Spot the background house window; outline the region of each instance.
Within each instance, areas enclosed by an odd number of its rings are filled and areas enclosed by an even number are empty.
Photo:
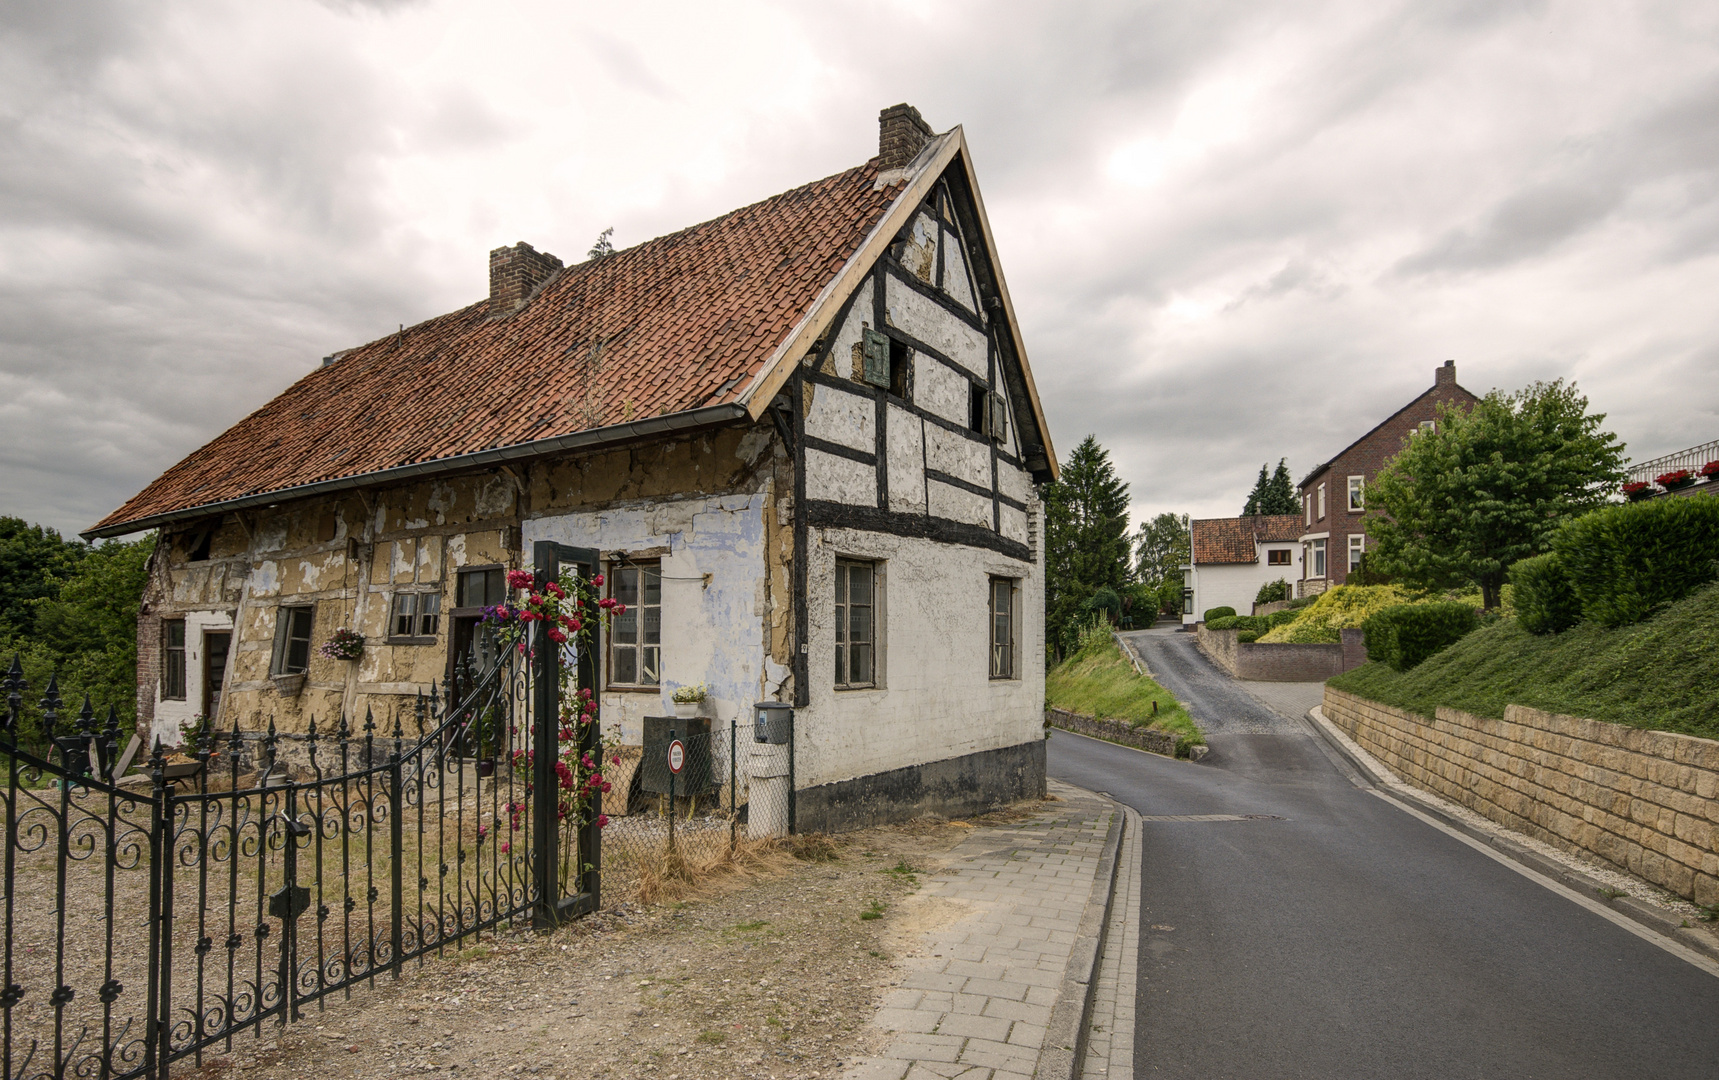
[[[1436,431],[1436,421],[1429,420],[1419,422],[1418,431]]]
[[[1304,512],[1304,525],[1311,525],[1312,519],[1312,506],[1311,495],[1303,494]]]
[[[1317,515],[1318,519],[1323,520],[1326,516],[1327,512],[1326,499],[1326,484],[1320,483],[1317,489]]]
[[[1008,578],[992,577],[989,584],[990,650],[990,677],[994,679],[1015,679],[1015,623],[1013,610],[1016,581]]]
[[[457,580],[456,608],[478,608],[494,606],[506,600],[504,570],[499,567],[459,571]]]
[[[394,639],[435,638],[439,632],[440,593],[399,593],[395,595],[389,635]]]
[[[836,565],[835,607],[834,616],[836,629],[835,684],[837,688],[857,688],[875,686],[875,564],[841,560]]]
[[[311,605],[278,608],[276,634],[270,671],[271,675],[299,674],[307,671],[310,652],[310,640],[314,609]]]
[[[660,563],[642,563],[613,567],[607,577],[610,596],[626,607],[625,613],[612,618],[609,626],[610,648],[609,683],[618,685],[656,687],[661,685],[661,578]]]
[[[162,622],[163,640],[162,699],[182,700],[186,698],[186,623],[182,620]]]
[[[1347,493],[1348,511],[1353,512],[1359,512],[1363,510],[1364,476],[1348,476],[1347,481]]]
[[[1289,548],[1269,550],[1267,554],[1267,564],[1271,566],[1291,566],[1291,552]]]
[[[1364,534],[1356,534],[1348,537],[1348,571],[1354,572],[1360,564],[1364,550],[1364,544],[1365,538]]]
[[[1322,578],[1326,576],[1326,539],[1318,539],[1311,542],[1311,559],[1312,563],[1310,576],[1314,578]]]

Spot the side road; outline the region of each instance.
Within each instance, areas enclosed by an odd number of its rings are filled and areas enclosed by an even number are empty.
[[[1098,986],[1095,979],[1110,917],[1119,861],[1139,834],[1127,837],[1123,809],[1107,798],[1053,780],[1054,808],[1016,826],[983,828],[959,846],[915,902],[932,906],[956,904],[962,912],[951,925],[927,933],[914,951],[897,963],[902,976],[871,1023],[894,1035],[882,1052],[842,1074],[849,1080],[917,1080],[930,1077],[960,1077],[964,1080],[1072,1080],[1085,1053]]]

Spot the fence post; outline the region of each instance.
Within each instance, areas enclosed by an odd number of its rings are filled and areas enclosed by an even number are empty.
[[[668,829],[668,850],[672,855],[675,845],[676,791],[676,774],[671,767],[668,772],[668,784],[669,788],[668,809],[669,814]],[[677,737],[675,729],[671,728],[669,732],[669,747],[671,747]],[[665,755],[669,748],[665,747]]]
[[[282,1002],[281,1023],[283,1027],[299,1018],[296,973],[297,922],[296,905],[297,877],[296,784],[289,779],[284,790],[284,811],[283,886],[280,894],[285,901],[281,906],[282,931],[280,969]]]
[[[795,750],[795,724],[790,721],[788,733],[788,834],[797,835],[796,775]]]
[[[548,929],[557,925],[559,901],[557,882],[558,854],[558,791],[555,767],[559,721],[559,652],[547,635],[548,625],[539,621],[532,624],[531,636],[533,675],[532,715],[533,777],[533,866],[538,906],[532,923],[536,929]],[[535,583],[538,590],[559,577],[559,556],[554,542],[536,541],[533,546]]]
[[[389,760],[391,825],[390,829],[391,863],[391,944],[393,977],[397,980],[401,977],[402,966],[404,909],[403,904],[403,773],[398,743]]]
[[[171,793],[164,781],[165,763],[160,744],[158,738],[150,759],[152,786],[150,913],[150,970],[157,976],[148,982],[146,1069],[151,1075],[167,1080],[170,1046],[170,946],[171,872],[172,864],[170,835]]]
[[[736,765],[737,753],[737,719],[731,719],[731,728],[729,744],[730,770],[729,787],[730,809],[731,853],[737,849],[737,794],[735,786],[737,769]]]

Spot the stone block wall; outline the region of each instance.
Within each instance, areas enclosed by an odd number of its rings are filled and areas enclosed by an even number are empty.
[[[1170,732],[1148,728],[1138,728],[1124,720],[1101,719],[1061,709],[1046,708],[1046,726],[1056,727],[1108,741],[1168,756],[1175,757],[1177,736]]]
[[[1359,629],[1343,630],[1341,644],[1239,643],[1236,629],[1213,631],[1200,622],[1197,629],[1199,646],[1205,654],[1234,677],[1247,680],[1305,682],[1320,681],[1358,666],[1366,660],[1363,635]]]
[[[1323,707],[1326,717],[1406,781],[1458,803],[1501,824],[1569,851],[1593,855],[1698,904],[1719,904],[1719,741],[1558,715],[1516,705],[1507,706],[1504,720],[1493,720],[1440,706],[1432,719],[1326,687]]]

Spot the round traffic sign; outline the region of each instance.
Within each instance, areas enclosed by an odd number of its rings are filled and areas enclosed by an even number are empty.
[[[685,748],[682,742],[677,739],[669,743],[667,758],[669,770],[677,776],[682,770],[685,763]]]

